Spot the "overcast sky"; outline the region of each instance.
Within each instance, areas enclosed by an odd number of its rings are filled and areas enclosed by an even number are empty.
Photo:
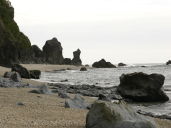
[[[128,63],[162,63],[171,58],[171,0],[10,0],[15,9],[15,18],[20,28],[29,38],[32,44],[37,44],[41,49],[45,42],[45,41],[55,37],[61,42],[63,49],[64,57],[73,57],[72,52],[78,48],[80,48],[82,52],[81,57],[84,64],[86,63],[90,64],[102,58],[115,63],[123,62]]]

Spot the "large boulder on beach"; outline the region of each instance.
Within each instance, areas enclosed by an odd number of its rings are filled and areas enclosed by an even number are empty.
[[[134,101],[143,102],[156,102],[160,101],[162,102],[170,100],[163,90],[163,86],[165,78],[163,75],[159,74],[150,74],[150,75],[140,72],[134,72],[136,73],[125,74],[121,75],[120,79],[120,83],[117,89],[117,90],[120,94],[122,97],[130,99]]]
[[[80,56],[81,52],[80,49],[77,49],[77,50],[73,52],[73,56],[72,63],[74,65],[82,65],[82,60],[81,62]]]
[[[53,39],[46,41],[45,45],[43,47],[43,52],[45,59],[46,62],[52,64],[63,64],[63,52],[62,54],[63,49],[60,42],[56,39],[58,38],[53,38]]]
[[[89,105],[90,104],[86,103],[85,99],[80,95],[78,94],[77,93],[73,99],[67,99],[65,102],[65,107],[68,108],[82,109],[88,109]]]
[[[30,74],[28,70],[24,67],[23,66],[18,64],[14,64],[11,69],[11,71],[14,71],[19,73],[22,78],[26,78],[29,79],[30,78]]]
[[[6,72],[4,75],[5,78],[9,78],[15,82],[21,82],[21,77],[19,73],[17,72]]]
[[[166,62],[166,65],[170,65],[171,64],[171,60],[170,60]]]
[[[86,128],[157,128],[157,127],[153,120],[147,117],[140,115],[135,112],[133,108],[123,102],[112,103],[110,102],[100,101],[96,101],[92,106],[90,110],[87,115],[86,122]]]
[[[116,66],[109,62],[105,62],[107,61],[105,59],[101,59],[100,61],[93,63],[92,67],[99,68],[116,68]]]

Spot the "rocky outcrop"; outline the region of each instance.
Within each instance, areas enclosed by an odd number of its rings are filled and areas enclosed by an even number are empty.
[[[67,65],[71,65],[72,63],[72,62],[70,58],[65,58],[63,62],[63,64]]]
[[[5,66],[10,66],[14,63],[18,63],[20,62],[24,63],[28,60],[32,58],[31,53],[30,55],[31,48],[31,44],[28,38],[21,32],[20,32],[19,28],[14,20],[14,8],[12,7],[10,2],[5,0],[0,0],[0,39],[0,65]]]
[[[21,82],[21,77],[19,73],[17,72],[6,72],[4,75],[5,78],[9,78],[15,82]]]
[[[100,60],[100,61],[93,63],[92,67],[99,68],[115,68],[117,67],[109,62],[107,62],[103,59]]]
[[[22,78],[26,78],[29,79],[30,78],[30,74],[28,70],[24,67],[18,64],[14,64],[11,69],[11,71],[18,72]]]
[[[31,46],[33,54],[33,59],[34,63],[44,63],[44,57],[43,52],[37,45],[33,45]]]
[[[170,65],[171,64],[171,60],[170,59],[167,63],[166,61],[166,65]]]
[[[30,78],[37,79],[39,79],[41,74],[41,71],[39,70],[29,70],[30,76]]]
[[[119,67],[127,66],[127,65],[123,63],[119,63],[118,66]]]
[[[84,96],[97,97],[99,97],[100,94],[103,94],[107,96],[112,100],[118,99],[119,100],[122,98],[118,95],[117,91],[117,87],[116,86],[112,87],[102,87],[91,85],[68,85],[62,84],[56,83],[58,84],[50,84],[48,85],[52,87],[52,92],[57,93],[63,91],[69,93],[76,94],[80,94]]]
[[[80,49],[77,49],[77,50],[73,52],[73,56],[72,63],[74,65],[82,65],[82,60],[81,62],[80,56],[81,52]]]
[[[130,99],[134,101],[143,102],[155,102],[159,101],[161,102],[170,100],[163,90],[163,86],[165,78],[163,75],[159,74],[150,74],[150,75],[140,72],[134,72],[136,73],[127,74],[123,74],[120,78],[120,84],[117,89],[119,93],[120,93],[122,97]]]
[[[86,128],[157,128],[157,126],[152,119],[149,118],[141,115],[137,114],[134,109],[129,106],[123,102],[122,101],[120,102],[115,103],[100,101],[96,101],[92,106],[90,110],[87,115],[86,122]]]
[[[78,95],[74,95],[76,96],[72,99],[67,99],[65,102],[65,108],[69,108],[82,109],[88,109],[89,108],[89,104],[85,102],[85,100],[82,96],[77,94]]]
[[[46,62],[52,64],[62,64],[63,62],[63,55],[62,53],[63,49],[60,42],[55,38],[52,39],[47,41],[46,41],[45,45],[43,47],[43,51],[45,59]]]

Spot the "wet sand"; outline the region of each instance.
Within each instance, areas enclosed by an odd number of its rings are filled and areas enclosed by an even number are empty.
[[[68,109],[64,108],[64,104],[65,100],[58,97],[57,94],[42,94],[44,95],[28,93],[30,92],[29,91],[33,89],[29,88],[0,88],[0,127],[5,128],[85,128],[86,115],[88,111],[87,110],[75,109]],[[72,67],[73,66],[51,65],[34,65],[30,64],[32,65],[23,65],[29,69],[38,69],[42,71],[47,71],[58,70],[66,68],[72,68]],[[154,119],[160,125],[159,128],[170,128],[171,126],[171,121],[167,120]],[[33,85],[40,85],[44,83],[37,82],[30,80],[23,79],[23,82],[35,84]],[[3,76],[4,72],[9,71],[11,70],[8,68],[0,67],[0,75]],[[85,97],[85,98],[88,102],[92,102],[96,99],[89,97]],[[17,103],[20,102],[24,103],[24,106],[18,106]],[[77,69],[81,67],[76,67],[74,66],[73,69]]]

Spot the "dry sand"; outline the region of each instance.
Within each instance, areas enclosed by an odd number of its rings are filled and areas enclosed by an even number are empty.
[[[87,110],[73,109],[66,109],[64,108],[64,104],[65,100],[58,97],[57,94],[42,95],[29,93],[29,91],[33,89],[27,88],[0,88],[0,128],[85,128],[85,122],[86,118]],[[77,69],[81,67],[70,66],[54,65],[38,65],[33,64],[29,65],[23,65],[29,69],[38,69],[42,71],[48,71],[64,69],[69,68],[73,69]],[[167,120],[154,119],[156,120],[156,121],[160,126],[160,128],[171,128],[171,121]],[[4,72],[9,71],[11,70],[8,68],[0,67],[0,75],[3,76]],[[29,80],[23,79],[23,81],[37,85],[41,85],[42,83]],[[89,97],[85,97],[85,98],[88,102],[92,102],[96,99]],[[20,102],[24,103],[24,106],[18,106],[17,103]]]

